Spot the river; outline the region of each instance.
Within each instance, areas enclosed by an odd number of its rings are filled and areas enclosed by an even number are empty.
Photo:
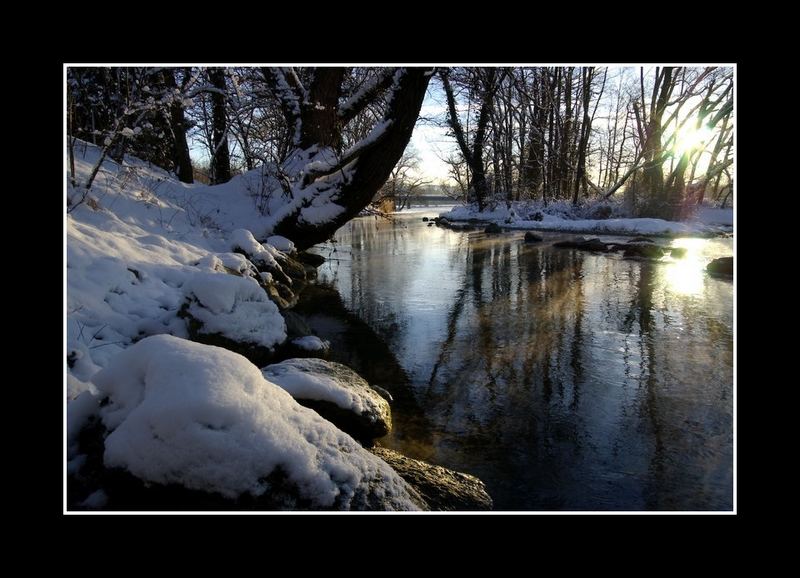
[[[484,481],[498,511],[731,510],[733,505],[733,283],[708,276],[703,268],[712,258],[733,254],[732,239],[674,239],[669,244],[687,248],[686,257],[652,262],[552,247],[551,243],[569,235],[544,232],[544,244],[524,245],[520,231],[491,236],[427,226],[421,217],[439,214],[434,210],[399,216],[391,221],[369,217],[356,218],[336,233],[335,240],[314,249],[329,259],[319,270],[319,284],[297,307],[316,333],[333,343],[333,359],[344,362],[393,394],[394,431],[378,442],[407,455],[478,476]],[[602,235],[602,240],[626,239]]]

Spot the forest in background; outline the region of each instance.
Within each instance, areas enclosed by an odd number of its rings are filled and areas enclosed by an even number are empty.
[[[366,165],[362,152],[379,143],[402,107],[410,119],[420,107],[420,86],[441,96],[443,114],[416,120],[445,127],[456,146],[445,158],[453,181],[441,184],[442,191],[482,209],[500,202],[534,199],[549,201],[622,198],[630,215],[679,220],[704,200],[727,204],[733,188],[733,69],[729,67],[462,67],[429,69],[405,103],[400,96],[398,68],[138,67],[67,67],[67,123],[71,151],[76,138],[97,144],[114,160],[129,153],[175,173],[184,182],[225,183],[237,174],[261,167],[274,167],[279,179],[294,181],[297,176],[284,169],[290,156],[297,150],[311,151],[308,165],[316,161],[314,154],[325,148],[328,173],[355,159]],[[427,183],[404,133],[384,156],[377,177],[359,184],[359,190],[339,197],[358,197],[354,207],[379,197],[406,198]],[[203,164],[193,162],[189,143],[202,150]]]

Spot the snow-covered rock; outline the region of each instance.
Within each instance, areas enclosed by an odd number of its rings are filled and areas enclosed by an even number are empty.
[[[360,439],[369,440],[383,436],[391,431],[391,412],[388,402],[382,397],[360,376],[349,368],[341,364],[313,358],[290,359],[277,364],[270,365],[262,369],[265,378],[286,390],[292,397],[315,410],[345,431]]]
[[[308,351],[314,351],[316,352],[328,350],[330,347],[330,342],[323,340],[316,336],[312,335],[307,335],[305,336],[294,339],[291,343],[301,349]]]
[[[286,330],[285,323],[278,309],[255,279],[218,273],[207,273],[197,272],[184,285],[187,297],[193,298],[187,312],[203,325],[198,332],[209,334],[219,334],[232,340],[271,348],[286,339]]]
[[[278,250],[285,253],[291,253],[295,251],[295,246],[293,242],[285,237],[277,235],[273,235],[266,239],[266,243],[267,243]]]
[[[116,356],[93,380],[101,394],[109,399],[101,411],[102,420],[110,432],[105,441],[105,466],[125,469],[139,479],[161,485],[173,484],[234,499],[243,496],[270,496],[270,481],[278,471],[294,490],[297,501],[283,504],[288,508],[304,502],[311,509],[367,509],[410,510],[425,506],[416,494],[386,463],[367,452],[356,441],[310,410],[298,405],[286,391],[264,379],[260,371],[243,357],[229,351],[165,335],[145,338]]]

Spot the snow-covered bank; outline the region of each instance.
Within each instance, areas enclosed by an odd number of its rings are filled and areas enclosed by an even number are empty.
[[[69,185],[66,230],[66,437],[67,509],[158,509],[154,504],[170,508],[401,510],[428,509],[427,503],[386,463],[361,445],[384,435],[391,429],[390,405],[353,371],[338,365],[335,377],[322,361],[292,359],[278,365],[299,370],[290,376],[277,370],[281,388],[266,377],[248,358],[264,365],[294,355],[326,355],[331,344],[303,331],[296,321],[290,332],[284,319],[321,258],[296,252],[292,240],[270,234],[269,220],[258,212],[259,195],[245,185],[253,172],[220,186],[184,185],[167,173],[132,157],[119,164],[107,158],[88,196]],[[100,154],[95,146],[79,144],[74,164],[78,182],[85,182]],[[361,420],[352,431],[344,426],[350,423],[313,404],[327,404]],[[333,377],[349,381],[334,388]],[[284,388],[304,401],[304,408]]]
[[[516,202],[509,208],[504,204],[479,212],[476,206],[459,206],[440,214],[440,218],[453,222],[477,221],[496,224],[504,228],[526,230],[562,231],[578,233],[590,233],[624,235],[634,235],[643,234],[661,236],[705,236],[733,232],[733,209],[714,209],[702,206],[688,221],[676,222],[650,218],[629,218],[623,217],[619,206],[599,204],[576,208],[565,202],[556,202],[544,207],[538,202]]]
[[[249,236],[261,254],[274,262],[272,255],[279,252],[272,246],[258,244],[238,222],[226,228],[223,224],[230,215],[257,214],[252,198],[228,185],[224,200],[216,187],[178,183],[167,172],[127,156],[123,165],[106,159],[86,201],[67,214],[67,352],[72,361],[71,374],[84,383],[119,352],[144,336],[166,333],[187,338],[186,322],[177,315],[182,304],[191,302],[191,313],[206,323],[206,329],[271,348],[286,338],[284,322],[276,306],[269,300],[257,281],[258,272],[244,256],[233,252],[240,237]],[[79,182],[86,179],[100,153],[93,145],[77,145],[75,167]],[[291,243],[281,238],[273,238],[282,248],[291,250]]]

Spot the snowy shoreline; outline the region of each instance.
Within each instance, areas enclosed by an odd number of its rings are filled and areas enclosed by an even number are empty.
[[[323,360],[296,359],[326,356],[330,345],[288,318],[300,292],[313,280],[320,258],[297,252],[291,240],[271,234],[270,217],[259,214],[246,175],[219,186],[179,184],[175,176],[131,156],[119,163],[106,159],[98,166],[99,149],[80,142],[74,158],[77,180],[83,183],[95,165],[101,168],[89,193],[67,184],[66,245],[65,377],[64,381],[66,510],[239,509],[276,510],[408,510],[453,509],[455,503],[446,492],[433,501],[421,498],[414,486],[418,473],[399,473],[370,447],[373,440],[391,429],[390,407],[379,392],[349,369]],[[479,479],[470,480],[470,500],[461,509],[488,509],[492,502]]]
[[[636,218],[614,217],[620,211],[618,206],[598,204],[574,208],[564,203],[552,203],[546,208],[539,203],[517,202],[508,207],[504,205],[480,213],[475,206],[459,206],[439,214],[439,224],[457,229],[466,227],[495,224],[503,229],[516,230],[527,230],[623,236],[643,235],[672,238],[677,237],[712,237],[733,234],[733,210],[701,207],[689,221],[675,222],[651,218]],[[585,218],[597,212],[600,207],[605,207],[611,218]]]

